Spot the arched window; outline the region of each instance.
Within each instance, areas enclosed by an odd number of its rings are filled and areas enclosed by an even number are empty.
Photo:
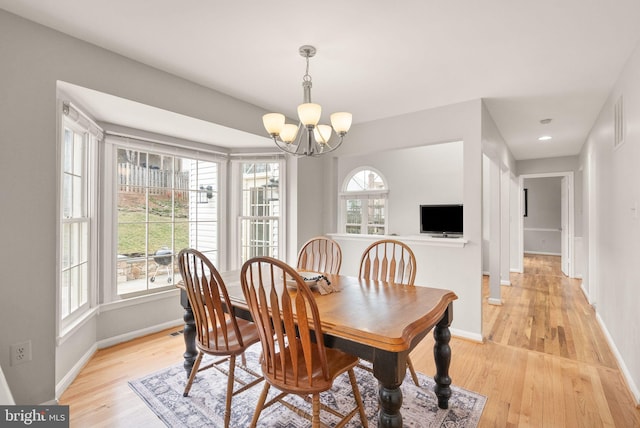
[[[386,181],[380,172],[371,167],[361,167],[352,171],[345,179],[341,194],[341,228],[342,232],[354,234],[364,234],[385,235],[387,227],[387,201],[388,189]]]

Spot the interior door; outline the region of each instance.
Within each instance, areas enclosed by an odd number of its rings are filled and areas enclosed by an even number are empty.
[[[566,176],[563,176],[561,183],[561,269],[564,275],[569,275],[569,262],[570,258],[568,253],[569,245],[568,241],[569,237],[568,233],[569,229],[568,218],[569,207],[568,188],[568,181]]]

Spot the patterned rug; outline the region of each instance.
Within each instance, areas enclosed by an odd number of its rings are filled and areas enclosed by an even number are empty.
[[[206,370],[198,374],[188,397],[181,396],[187,379],[181,363],[128,383],[132,388],[168,427],[209,427],[218,428],[223,426],[226,376],[215,369]],[[452,395],[449,401],[449,409],[444,410],[437,408],[437,399],[433,391],[434,383],[432,378],[418,373],[421,386],[417,388],[408,374],[402,385],[403,399],[402,413],[404,426],[420,428],[433,427],[476,427],[486,402],[486,397],[452,385]],[[263,385],[261,382],[252,388],[233,397],[230,425],[236,428],[248,427]],[[310,422],[281,405],[275,404],[262,412],[258,423],[258,427],[281,428],[310,427]],[[378,383],[370,372],[356,367],[356,376],[365,406],[370,427],[377,427],[378,397]],[[333,389],[321,394],[321,400],[326,404],[342,411],[350,409],[355,405],[347,373],[336,379]],[[260,372],[258,360],[261,345],[256,344],[246,352],[248,366]],[[321,410],[321,420],[331,426],[335,426],[337,419],[328,412]],[[310,411],[310,405],[297,396],[288,396],[287,400]],[[355,428],[362,426],[357,414],[346,427]],[[236,378],[251,378],[241,368],[235,368]],[[271,388],[270,396],[277,394],[275,388]],[[208,363],[206,355],[202,364]]]

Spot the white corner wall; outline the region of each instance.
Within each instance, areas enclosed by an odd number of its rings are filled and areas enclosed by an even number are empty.
[[[640,299],[640,222],[640,169],[640,81],[640,44],[631,56],[614,86],[591,131],[581,153],[580,160],[584,184],[583,194],[585,211],[583,230],[583,245],[586,259],[584,277],[589,300],[595,305],[598,319],[608,338],[636,401],[640,404],[640,335],[636,332],[640,321],[638,306]],[[614,134],[613,105],[622,96],[624,101],[625,123],[624,143],[617,148],[613,146]]]

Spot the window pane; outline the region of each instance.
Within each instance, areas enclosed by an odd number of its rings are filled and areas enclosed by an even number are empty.
[[[155,254],[159,249],[164,251],[173,247],[173,225],[170,223],[149,223],[148,228],[148,254],[151,255]]]
[[[148,197],[149,217],[149,221],[154,222],[171,222],[173,219],[173,198],[170,190],[154,188],[150,188]]]
[[[119,148],[118,153],[118,181],[119,185],[118,202],[118,294],[152,291],[173,286],[177,269],[175,256],[182,248],[191,247],[216,252],[218,244],[217,225],[218,163],[158,153],[135,151]]]
[[[70,276],[69,272],[70,271],[66,270],[62,272],[61,281],[61,288],[60,292],[61,296],[61,317],[64,318],[69,315],[70,311],[69,304]]]
[[[71,261],[70,248],[71,247],[70,240],[71,228],[71,224],[66,223],[62,225],[61,238],[61,265],[63,270],[68,269],[70,265]]]
[[[72,310],[78,307],[78,301],[80,281],[80,270],[78,266],[72,267],[69,271],[70,278],[69,289],[70,301],[69,305],[71,310]]]
[[[62,214],[63,218],[69,218],[72,216],[73,206],[73,194],[72,177],[71,175],[65,174],[63,177],[62,202]]]
[[[241,219],[241,252],[242,262],[256,256],[264,256],[279,257],[279,218],[281,214],[280,199],[280,164],[276,162],[246,162],[241,165],[242,181],[242,204],[241,213],[244,218]]]
[[[71,216],[75,218],[83,217],[85,216],[84,203],[85,198],[83,185],[85,180],[82,176],[72,176],[72,209]]]
[[[173,201],[174,205],[174,215],[175,221],[179,222],[183,222],[191,220],[195,220],[195,218],[191,218],[191,214],[196,206],[196,202],[198,197],[198,192],[192,191],[187,191],[178,189],[174,191],[174,197]]]
[[[146,222],[146,208],[147,204],[146,199],[146,188],[135,186],[120,186],[120,190],[118,194],[118,222],[124,222],[129,223],[142,222]]]
[[[384,227],[380,227],[370,226],[369,225],[367,234],[379,235],[383,235],[384,233]]]
[[[385,221],[384,217],[385,209],[385,199],[372,199],[368,201],[368,220],[369,224],[384,225]]]
[[[118,254],[130,257],[138,257],[145,256],[147,252],[146,249],[146,223],[120,223],[118,226]]]
[[[73,157],[73,131],[68,128],[65,128],[64,133],[63,161],[63,172],[68,173],[72,173]]]
[[[349,181],[347,185],[346,191],[355,191],[376,190],[385,189],[385,185],[382,179],[376,172],[367,169],[356,172]]]
[[[73,267],[74,266],[79,263],[79,249],[80,241],[79,243],[78,223],[69,224],[69,246],[68,250],[69,260],[69,266]]]
[[[361,228],[360,226],[347,225],[346,228],[346,233],[355,234],[360,234]]]
[[[347,216],[346,220],[347,224],[360,224],[362,221],[362,201],[357,199],[351,199],[346,201],[347,209]]]
[[[83,222],[78,224],[79,230],[79,263],[88,263],[89,259],[89,222]]]
[[[79,274],[79,278],[80,284],[88,284],[89,279],[88,272],[88,263],[84,263],[79,266],[80,271]],[[78,292],[78,306],[86,304],[88,300],[88,291],[87,287],[80,286]]]
[[[84,168],[84,143],[85,139],[84,135],[75,132],[73,139],[73,167],[72,174],[79,176],[85,175],[83,174]]]

